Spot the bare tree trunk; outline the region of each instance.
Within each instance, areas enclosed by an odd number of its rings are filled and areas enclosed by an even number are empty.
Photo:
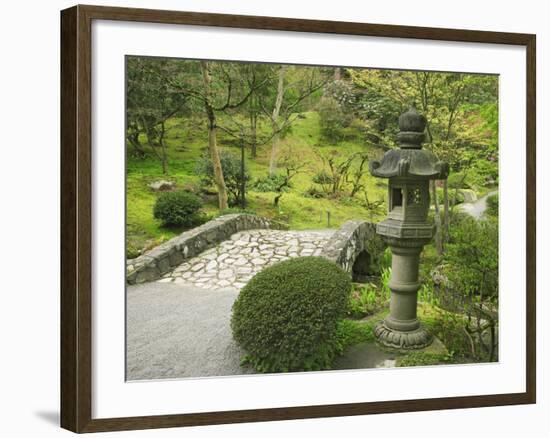
[[[212,120],[209,119],[208,128],[208,144],[214,172],[214,179],[218,192],[218,197],[219,209],[223,210],[228,208],[228,197],[221,162],[217,145],[216,129],[215,118]]]
[[[139,140],[139,133],[132,133],[127,136],[127,139],[129,143],[133,148],[136,154],[142,159],[145,155],[145,151],[142,146]]]
[[[253,114],[251,117],[251,157],[256,159],[257,155],[257,114]]]
[[[156,134],[154,133],[154,129],[143,122],[143,124],[145,131],[147,142],[149,146],[157,158],[161,163],[164,175],[166,172],[165,156],[162,154],[166,151],[161,151],[161,154],[157,149],[157,145],[161,144],[158,142],[155,143],[155,138]],[[162,139],[158,140],[162,142]]]
[[[279,132],[278,120],[283,99],[284,91],[284,85],[285,67],[282,65],[279,71],[279,75],[277,93],[275,104],[271,117],[272,123],[272,127],[274,134],[272,140],[272,147],[270,159],[269,172],[270,176],[274,175],[277,169],[277,157],[279,145]]]
[[[214,181],[218,190],[219,209],[222,210],[227,209],[228,205],[228,197],[219,153],[217,145],[216,126],[216,116],[211,102],[211,78],[207,62],[201,60],[201,66],[205,91],[205,98],[204,100],[205,108],[208,120],[208,144],[214,172]]]
[[[277,167],[277,155],[279,147],[279,133],[274,133],[272,140],[272,148],[270,157],[269,174],[271,177],[276,173]],[[275,132],[279,129],[277,123],[273,122],[272,124],[272,128]]]
[[[145,151],[139,139],[140,132],[137,123],[129,123],[127,134],[127,139],[129,143],[134,149],[137,155],[142,158],[145,156]]]
[[[437,195],[435,180],[431,180],[430,183],[432,191],[432,196],[434,203],[434,208],[435,210],[434,215],[434,219],[436,228],[435,235],[435,243],[437,252],[440,257],[443,253],[443,245],[441,231],[442,228],[440,210],[439,205],[439,201]]]
[[[443,230],[443,244],[447,243],[449,239],[450,212],[449,205],[448,187],[448,183],[447,179],[443,179],[443,203],[444,207]]]
[[[159,143],[161,147],[161,155],[162,171],[164,175],[166,175],[168,171],[167,166],[167,162],[168,162],[166,145],[164,141],[165,131],[165,122],[161,122],[161,131],[159,137]]]

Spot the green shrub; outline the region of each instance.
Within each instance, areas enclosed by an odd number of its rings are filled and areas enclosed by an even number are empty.
[[[390,247],[386,247],[380,255],[380,257],[378,261],[378,265],[380,272],[382,272],[387,269],[391,269],[392,263],[392,255]]]
[[[499,260],[498,243],[498,221],[490,217],[484,220],[478,221],[471,217],[465,216],[459,216],[453,219],[449,239],[444,257],[444,267],[443,272],[455,289],[462,295],[472,298],[476,296],[486,299],[493,298],[498,299],[498,264]]]
[[[433,282],[428,279],[421,286],[418,293],[418,301],[428,304],[432,306],[439,306],[440,302],[439,298],[434,288]]]
[[[393,268],[389,267],[387,268],[383,268],[381,272],[381,289],[383,296],[387,297],[389,299],[391,292],[389,285],[391,278],[392,269]]]
[[[327,197],[327,193],[321,189],[318,188],[314,186],[310,186],[308,189],[303,192],[303,196],[310,198],[318,199]]]
[[[256,179],[249,187],[258,192],[275,192],[279,191],[280,187],[284,185],[286,177],[280,174],[273,175],[260,178]],[[290,190],[291,186],[289,187],[284,186],[281,190],[282,191],[286,192]]]
[[[360,319],[373,314],[380,310],[387,302],[389,298],[378,286],[372,283],[360,285],[355,284],[351,294],[347,314],[351,318]]]
[[[133,259],[138,257],[141,253],[140,249],[136,247],[133,243],[129,242],[127,242],[126,247],[126,259]]]
[[[320,102],[317,108],[320,120],[320,132],[323,139],[328,142],[334,144],[344,139],[345,135],[344,131],[350,124],[352,120],[352,116],[346,113],[342,108],[338,101],[332,98],[323,98]]]
[[[183,191],[176,191],[174,192],[164,192],[159,195],[154,206],[154,217],[161,220],[164,226],[175,227],[190,227],[202,222],[202,218],[200,211],[202,204],[200,199],[195,195],[191,193]]]
[[[481,159],[475,161],[470,170],[468,176],[471,186],[475,187],[484,186],[493,186],[498,184],[499,173],[498,172],[498,161],[494,159],[492,160],[485,159],[481,160]]]
[[[220,153],[220,160],[225,183],[229,197],[229,204],[236,205],[242,200],[242,190],[243,182],[242,165],[240,156],[227,151],[222,150]],[[201,176],[201,183],[206,186],[214,185],[214,168],[209,154],[205,152],[199,159],[197,163],[196,170],[197,174]],[[247,167],[245,165],[244,174],[245,191],[248,190],[247,183],[250,177]]]
[[[455,189],[472,188],[468,185],[469,181],[466,174],[463,170],[462,172],[451,172],[448,176],[448,189]]]
[[[474,359],[471,352],[471,344],[472,340],[465,329],[467,322],[465,315],[459,313],[445,312],[441,312],[430,327],[430,331],[444,344],[447,349],[454,357],[458,362],[463,361],[470,362]]]
[[[498,194],[493,194],[495,195],[488,196],[486,200],[487,204],[487,214],[497,217],[499,213],[499,199]]]
[[[312,181],[315,183],[323,185],[324,184],[332,184],[333,182],[333,177],[326,172],[325,170],[322,170],[318,172],[312,177]]]
[[[341,353],[347,347],[361,343],[370,342],[374,341],[373,325],[371,322],[363,321],[357,321],[348,319],[344,319],[338,323],[337,332],[338,344]]]
[[[449,205],[452,206],[460,204],[465,202],[464,194],[460,191],[455,189],[448,189],[448,193]],[[444,192],[443,188],[437,187],[437,193],[438,201],[441,206],[444,204]]]
[[[424,352],[420,351],[411,352],[404,356],[400,358],[397,363],[397,367],[406,367],[421,366],[438,365],[452,363],[453,359],[453,354],[433,353]]]
[[[330,368],[333,358],[339,351],[337,331],[338,323],[345,316],[351,287],[351,281],[348,275],[334,263],[319,257],[300,257],[281,262],[265,269],[256,275],[242,290],[233,306],[231,325],[234,338],[247,352],[245,360],[261,372],[282,372],[308,370],[316,370]]]

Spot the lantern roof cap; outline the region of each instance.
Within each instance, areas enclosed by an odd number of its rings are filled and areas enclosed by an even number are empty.
[[[447,178],[449,170],[448,164],[440,161],[437,158],[432,152],[422,149],[422,143],[425,137],[424,131],[427,123],[426,119],[423,115],[419,114],[413,104],[410,108],[399,117],[399,125],[400,131],[397,136],[399,144],[399,149],[392,149],[386,152],[381,161],[371,161],[369,164],[370,171],[373,176],[385,178],[398,177],[410,177],[418,179],[443,179]]]
[[[417,179],[446,179],[449,171],[449,167],[447,163],[438,160],[434,154],[428,151],[419,149],[393,149],[386,152],[382,160],[378,161],[374,160],[369,163],[369,168],[372,175],[378,177],[384,178],[401,177],[411,177]]]

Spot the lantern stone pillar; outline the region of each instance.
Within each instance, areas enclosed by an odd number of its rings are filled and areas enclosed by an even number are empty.
[[[424,348],[432,342],[432,338],[422,326],[417,317],[417,294],[420,287],[419,276],[419,258],[424,245],[430,242],[434,234],[434,224],[427,219],[430,203],[429,180],[447,178],[449,169],[448,164],[437,160],[434,154],[422,149],[426,119],[412,107],[399,117],[398,149],[389,150],[380,161],[370,161],[369,166],[372,176],[388,179],[388,218],[377,224],[377,233],[381,235],[388,244],[392,253],[392,273],[389,285],[391,293],[389,315],[375,328],[374,333],[379,343],[387,347],[405,350]]]

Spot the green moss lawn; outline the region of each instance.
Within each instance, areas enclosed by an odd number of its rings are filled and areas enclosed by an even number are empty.
[[[364,205],[364,194],[359,192],[354,198],[343,196],[336,198],[312,198],[305,193],[312,186],[321,187],[312,183],[312,177],[324,167],[318,154],[329,154],[334,150],[344,155],[366,151],[371,159],[383,155],[382,149],[369,147],[359,134],[350,140],[330,145],[320,139],[319,115],[315,112],[306,112],[294,121],[290,132],[281,140],[280,155],[289,153],[307,165],[292,180],[292,188],[282,196],[278,207],[273,205],[274,192],[257,192],[252,189],[247,191],[247,209],[255,212],[259,215],[284,221],[292,229],[313,229],[328,228],[326,212],[330,212],[330,228],[336,228],[349,219],[380,219],[379,215],[372,217]],[[127,164],[127,243],[129,256],[135,255],[180,233],[183,229],[169,229],[161,226],[160,222],[153,217],[153,208],[157,195],[147,185],[161,179],[175,182],[178,188],[199,192],[200,178],[196,171],[197,161],[207,148],[207,132],[202,121],[181,118],[169,120],[166,141],[168,149],[168,173],[164,176],[159,160],[152,154],[144,158],[135,157],[129,146]],[[246,151],[246,165],[251,176],[251,181],[267,176],[271,143],[259,147],[257,159],[250,159],[250,151]],[[363,182],[371,202],[385,197],[385,182],[364,174]],[[220,130],[218,136],[218,145],[221,150],[228,150],[240,157],[240,147]],[[216,196],[203,196],[205,212],[212,216],[219,215]]]

